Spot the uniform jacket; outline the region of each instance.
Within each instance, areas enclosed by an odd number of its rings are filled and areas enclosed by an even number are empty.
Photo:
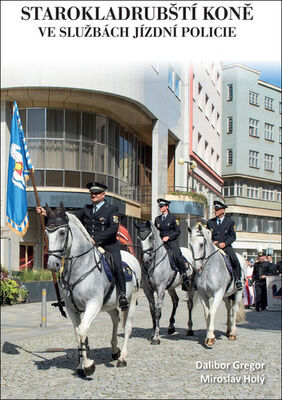
[[[261,261],[263,262],[258,262],[254,264],[253,279],[253,281],[257,281],[260,280],[262,275],[264,275],[268,276],[272,275],[271,264],[267,261]]]
[[[101,206],[97,212],[93,214],[93,204],[86,204],[83,208],[76,211],[74,213],[76,216],[82,223],[90,235],[98,246],[106,247],[106,249],[110,247],[113,250],[119,250],[119,243],[116,238],[117,233],[119,224],[119,219],[118,208],[110,204],[106,202]]]
[[[162,215],[159,215],[155,220],[155,224],[156,228],[160,231],[160,237],[162,238],[166,236],[169,236],[169,241],[173,241],[177,239],[180,234],[180,223],[178,219],[173,215],[169,212],[164,220],[162,220]]]
[[[208,220],[207,224],[207,228],[212,231],[212,241],[218,241],[219,243],[224,242],[226,245],[226,247],[231,246],[231,245],[236,239],[235,225],[233,220],[229,217],[225,216],[222,223],[219,226],[217,223],[217,219],[216,217],[209,220]]]

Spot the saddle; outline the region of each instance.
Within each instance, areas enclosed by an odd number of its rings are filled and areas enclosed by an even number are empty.
[[[177,267],[177,263],[176,261],[174,252],[169,248],[167,246],[167,250],[170,263],[171,268],[176,272],[180,272],[179,271]],[[187,271],[188,269],[189,264],[187,259],[182,255],[182,258],[186,268]]]
[[[101,254],[101,259],[103,268],[109,281],[111,284],[114,280],[115,282],[114,273],[114,266],[113,259],[111,253],[107,252],[103,253],[105,254]],[[132,278],[133,274],[131,269],[128,265],[128,264],[122,261],[122,265],[125,277],[125,281],[128,282],[132,280]]]

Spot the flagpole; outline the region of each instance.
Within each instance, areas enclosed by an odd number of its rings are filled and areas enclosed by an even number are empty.
[[[67,318],[65,311],[63,310],[63,306],[62,301],[60,295],[58,284],[57,277],[55,272],[52,272],[52,276],[58,303],[53,303],[52,305],[58,306],[62,315]],[[40,203],[36,185],[33,170],[28,170],[30,171],[30,175],[32,182],[37,206],[40,206]],[[41,224],[44,240],[46,250],[48,251],[48,241],[47,236],[45,232],[45,225],[44,216],[40,213]]]

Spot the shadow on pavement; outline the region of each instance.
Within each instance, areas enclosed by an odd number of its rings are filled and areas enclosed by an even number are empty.
[[[281,331],[281,311],[270,311],[266,310],[258,312],[253,309],[251,309],[246,312],[246,322],[237,324],[239,328],[247,329],[260,330],[276,330]]]

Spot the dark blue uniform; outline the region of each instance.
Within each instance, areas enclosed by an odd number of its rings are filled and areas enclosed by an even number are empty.
[[[235,225],[233,220],[229,216],[224,216],[222,223],[218,225],[216,217],[208,220],[207,224],[207,228],[212,231],[212,241],[216,241],[219,243],[224,242],[226,246],[223,251],[230,256],[233,268],[236,276],[236,280],[240,280],[241,273],[241,269],[239,261],[236,255],[234,250],[231,245],[236,239]]]
[[[267,276],[273,275],[272,274],[271,264],[267,261],[261,261],[263,262],[258,262],[254,264],[254,268],[252,278],[255,288],[255,298],[256,310],[258,311],[263,310],[266,308],[267,304],[267,297],[266,278],[263,279],[260,277],[264,275]]]
[[[160,231],[160,237],[163,238],[168,235],[169,239],[164,245],[171,249],[175,256],[177,266],[181,274],[186,273],[186,269],[179,246],[177,239],[180,234],[180,221],[172,214],[168,213],[163,220],[160,214],[155,220],[155,224],[156,228]]]
[[[119,221],[119,217],[118,208],[113,206],[105,201],[105,202],[95,213],[93,210],[95,205],[91,204],[87,204],[81,209],[74,212],[76,216],[82,223],[90,235],[94,240],[97,246],[100,246],[112,255],[115,269],[115,275],[119,288],[122,293],[126,292],[124,275],[122,267],[122,262],[120,252],[120,242],[115,238],[118,231]]]

